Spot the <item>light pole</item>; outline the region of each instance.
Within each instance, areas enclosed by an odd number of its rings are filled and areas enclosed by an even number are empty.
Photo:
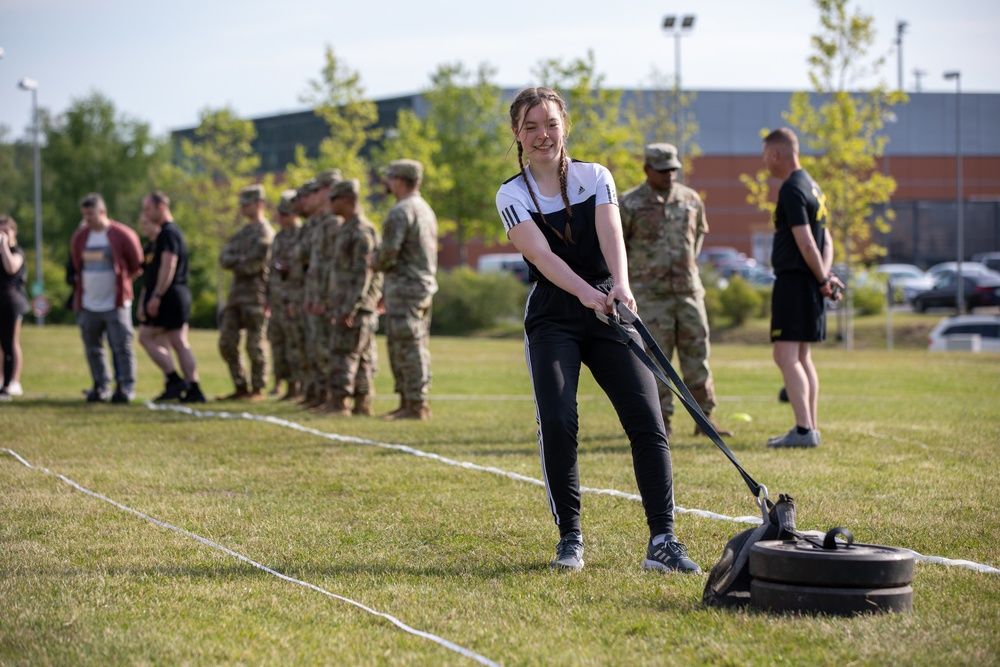
[[[897,35],[896,40],[898,63],[898,90],[902,91],[904,86],[903,83],[903,53],[902,49],[903,39],[903,35],[908,25],[906,21],[902,20],[898,20],[896,24],[896,29]]]
[[[676,142],[679,153],[684,154],[682,143],[683,132],[681,126],[681,111],[680,94],[682,89],[681,84],[681,37],[693,30],[696,15],[684,15],[678,24],[678,15],[666,15],[663,21],[663,30],[673,34],[675,45],[675,84],[676,88],[675,103],[675,121]]]
[[[37,94],[38,82],[32,79],[24,78],[17,84],[21,90],[32,91],[33,124],[34,166],[34,197],[35,219],[36,271],[36,283],[32,288],[32,297],[40,296],[44,291],[43,265],[42,258],[42,226],[41,195],[39,119],[37,100]],[[37,315],[37,326],[44,326],[44,314]]]
[[[965,313],[965,295],[962,265],[964,254],[964,230],[963,195],[960,110],[961,100],[960,70],[944,72],[944,79],[949,80],[954,79],[956,83],[956,152],[957,174],[957,194],[956,198],[957,208],[957,290],[956,303],[958,314]]]

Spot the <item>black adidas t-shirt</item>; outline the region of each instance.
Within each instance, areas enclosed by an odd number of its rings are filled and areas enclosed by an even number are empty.
[[[541,195],[530,173],[530,166],[525,169],[541,210],[539,212],[528,190],[523,177],[519,174],[505,181],[497,193],[496,204],[506,231],[530,219],[544,234],[553,252],[567,263],[574,272],[590,284],[596,284],[609,279],[610,273],[601,250],[596,228],[596,207],[605,204],[619,205],[613,178],[608,170],[600,164],[570,160],[567,171],[567,194],[573,214],[570,219],[561,195],[546,197]],[[551,282],[529,261],[529,281],[545,283]],[[568,219],[573,242],[565,238],[565,227]]]
[[[790,175],[780,188],[774,216],[775,233],[773,242],[771,262],[776,276],[795,271],[812,273],[801,253],[795,240],[792,228],[800,225],[809,225],[821,256],[824,250],[825,228],[827,221],[827,212],[825,196],[820,188],[804,169],[798,169]]]

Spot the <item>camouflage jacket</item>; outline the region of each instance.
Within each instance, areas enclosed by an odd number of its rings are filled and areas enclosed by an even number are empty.
[[[379,235],[373,224],[362,214],[347,220],[340,228],[336,236],[332,263],[326,293],[327,312],[338,318],[349,314],[353,316],[362,311],[375,312],[382,295],[383,276],[369,265],[370,256],[379,249],[380,242]]]
[[[250,305],[265,306],[267,302],[268,279],[271,247],[274,236],[274,231],[269,222],[263,219],[255,222],[247,222],[227,240],[220,253],[220,265],[233,273],[227,305]]]
[[[631,287],[635,295],[703,294],[703,288],[696,261],[708,228],[703,204],[698,194],[693,190],[681,184],[675,184],[666,198],[645,182],[621,195],[619,199],[624,239],[626,247]]]
[[[289,229],[280,228],[273,240],[271,252],[271,260],[269,280],[269,302],[272,306],[291,301],[301,301],[304,287],[304,273],[295,269],[297,248],[302,230],[302,223],[297,219],[295,225]]]
[[[333,255],[333,248],[336,237],[343,220],[329,212],[323,212],[315,215],[316,221],[306,242],[309,247],[309,256],[308,267],[305,277],[305,302],[317,304],[324,302],[324,295],[329,279],[330,267]]]
[[[374,266],[375,270],[385,272],[385,291],[401,294],[416,298],[431,296],[437,291],[436,273],[437,269],[437,221],[435,213],[419,193],[415,192],[398,201],[391,209],[384,223],[382,243]]]

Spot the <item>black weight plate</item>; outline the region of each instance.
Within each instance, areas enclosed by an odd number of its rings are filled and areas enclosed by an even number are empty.
[[[906,585],[913,581],[914,559],[910,552],[897,548],[866,544],[838,545],[838,549],[825,549],[801,540],[772,541],[759,541],[751,547],[749,562],[750,573],[752,578],[780,583],[809,586],[822,586],[852,588],[888,588]]]
[[[906,586],[887,588],[842,588],[797,586],[759,580],[754,579],[751,583],[750,601],[753,607],[766,610],[848,615],[870,613],[899,612],[908,612],[912,610],[912,586]]]

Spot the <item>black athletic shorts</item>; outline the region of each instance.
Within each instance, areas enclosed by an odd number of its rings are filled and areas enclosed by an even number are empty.
[[[826,337],[825,303],[817,282],[811,274],[800,272],[790,272],[778,276],[773,286],[772,301],[771,331],[770,336],[771,341],[822,342]]]
[[[172,285],[166,292],[161,300],[158,316],[154,318],[149,318],[143,323],[147,326],[160,327],[166,330],[176,330],[181,328],[189,322],[190,318],[192,297],[189,287],[185,285]],[[147,303],[151,296],[148,292],[145,296]]]

